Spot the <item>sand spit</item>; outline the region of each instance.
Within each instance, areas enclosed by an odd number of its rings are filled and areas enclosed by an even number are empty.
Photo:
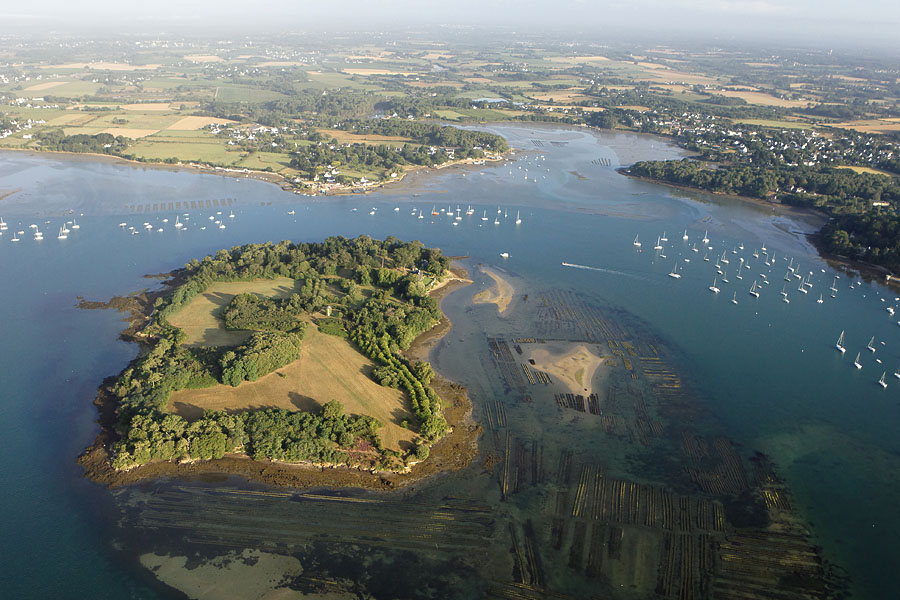
[[[498,311],[501,315],[505,315],[514,297],[515,289],[498,271],[482,265],[478,268],[493,280],[494,284],[492,288],[486,289],[475,295],[473,299],[474,303],[479,304],[491,303],[497,305]]]

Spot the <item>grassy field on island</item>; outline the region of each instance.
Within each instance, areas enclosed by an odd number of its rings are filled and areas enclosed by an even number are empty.
[[[243,282],[215,282],[202,294],[198,296],[168,319],[171,324],[185,331],[187,335],[186,344],[190,346],[233,346],[241,344],[249,338],[250,332],[225,329],[222,313],[235,296],[242,293],[252,293],[266,297],[286,297],[295,291],[296,282],[288,278],[277,278]]]
[[[314,325],[308,329],[302,345],[300,359],[253,382],[243,382],[238,388],[221,384],[210,388],[178,391],[170,397],[169,410],[189,419],[199,418],[206,409],[233,411],[249,410],[275,407],[290,410],[316,410],[331,400],[340,400],[348,414],[362,414],[372,416],[384,424],[380,434],[385,447],[397,450],[407,449],[415,436],[413,432],[400,426],[400,421],[413,418],[407,410],[405,396],[398,390],[379,385],[370,376],[375,364],[360,353],[345,339],[321,333]]]
[[[399,390],[381,386],[372,379],[373,362],[355,349],[346,339],[321,333],[314,325],[309,327],[302,345],[300,359],[253,382],[244,382],[238,387],[222,385],[196,390],[182,390],[171,394],[169,410],[189,419],[199,418],[205,410],[239,411],[273,407],[295,410],[314,410],[331,400],[340,400],[349,414],[363,414],[373,416],[385,425],[381,432],[384,446],[395,449],[406,448],[415,435],[398,424],[405,419],[411,419],[404,396]],[[286,297],[295,290],[296,281],[286,278],[245,282],[217,282],[168,319],[170,323],[184,330],[187,335],[186,345],[195,346],[236,346],[247,340],[252,332],[226,330],[221,316],[223,310],[238,293],[252,293],[268,297]]]

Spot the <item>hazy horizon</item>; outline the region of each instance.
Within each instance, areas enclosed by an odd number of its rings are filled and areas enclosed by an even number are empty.
[[[414,2],[410,0],[341,0],[335,3],[268,1],[263,12],[241,4],[196,0],[185,2],[158,0],[153,3],[126,6],[111,0],[89,0],[79,3],[60,0],[46,0],[39,4],[0,9],[0,18],[10,26],[6,34],[64,33],[195,34],[282,32],[288,31],[396,29],[445,25],[492,28],[503,27],[527,33],[547,33],[615,39],[656,36],[664,40],[691,39],[790,44],[794,42],[821,47],[895,47],[894,37],[900,22],[900,5],[887,6],[873,0],[850,3],[827,0],[768,1],[764,0],[639,0],[632,2],[617,0],[604,4],[583,0],[561,0],[551,3],[533,0],[457,0],[453,2]]]

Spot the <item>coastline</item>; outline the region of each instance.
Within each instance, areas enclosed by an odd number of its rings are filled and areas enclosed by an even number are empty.
[[[836,269],[849,274],[855,272],[864,278],[874,280],[887,287],[900,292],[900,279],[896,278],[887,279],[886,276],[892,275],[892,271],[886,267],[856,260],[828,252],[824,247],[820,231],[830,218],[823,213],[814,209],[774,203],[765,200],[739,195],[708,191],[629,174],[620,170],[620,174],[633,179],[682,191],[694,193],[707,194],[717,197],[727,198],[754,205],[763,208],[771,208],[774,214],[803,220],[817,230],[803,235],[813,247],[820,258]]]
[[[486,156],[480,159],[471,158],[448,161],[434,167],[418,166],[407,166],[397,177],[384,181],[350,185],[306,182],[296,184],[280,173],[236,167],[221,167],[191,162],[166,163],[141,161],[108,154],[44,150],[36,150],[32,148],[0,147],[0,152],[7,151],[39,156],[43,154],[60,155],[72,158],[80,157],[138,167],[172,171],[173,172],[184,171],[202,174],[217,175],[239,179],[249,178],[277,185],[284,191],[311,196],[346,195],[373,192],[403,181],[408,174],[433,171],[446,168],[464,166],[483,166],[488,163],[498,163],[506,160],[508,154],[501,154]]]
[[[739,201],[762,208],[767,208],[777,215],[804,219],[818,230],[828,221],[827,215],[813,209],[770,202],[766,200],[735,194],[729,194],[721,192],[715,192],[653,179],[628,173],[619,168],[619,173],[632,179],[666,187],[685,192],[704,194],[720,198],[725,198]]]
[[[115,375],[105,379],[99,388],[94,403],[97,407],[100,430],[94,442],[77,459],[87,478],[112,488],[165,477],[182,478],[200,478],[236,476],[260,483],[297,488],[330,487],[350,487],[383,490],[400,489],[440,473],[458,470],[468,465],[477,455],[481,427],[471,418],[472,406],[466,388],[437,375],[431,385],[443,400],[444,415],[452,430],[433,446],[427,460],[413,464],[406,473],[368,471],[344,466],[327,466],[304,463],[286,463],[275,461],[255,461],[245,455],[229,454],[220,459],[186,462],[152,462],[127,471],[112,469],[109,450],[115,439],[114,427],[118,402],[110,389],[119,376]],[[154,310],[153,301],[178,283],[178,272],[173,272],[160,291],[150,292],[145,290],[125,297],[114,298],[107,302],[90,302],[80,298],[79,308],[90,309],[114,308],[125,314],[126,327],[120,335],[121,339],[143,345],[140,332]],[[452,324],[445,314],[436,325],[416,338],[405,354],[411,358],[426,360],[432,347],[452,329]],[[465,270],[456,264],[450,268],[453,276],[430,293],[439,302],[449,293],[471,283]]]

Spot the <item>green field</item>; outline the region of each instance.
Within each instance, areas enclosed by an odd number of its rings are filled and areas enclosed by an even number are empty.
[[[217,86],[216,100],[223,102],[234,102],[257,103],[286,99],[289,96],[274,91],[245,86],[230,84],[223,84]]]
[[[213,284],[202,294],[198,296],[168,319],[171,324],[185,331],[187,335],[185,343],[191,346],[232,346],[240,344],[249,337],[250,332],[229,330],[225,328],[221,313],[237,294],[251,293],[266,297],[286,297],[295,291],[296,281],[288,278],[277,278],[243,282],[218,282]]]

